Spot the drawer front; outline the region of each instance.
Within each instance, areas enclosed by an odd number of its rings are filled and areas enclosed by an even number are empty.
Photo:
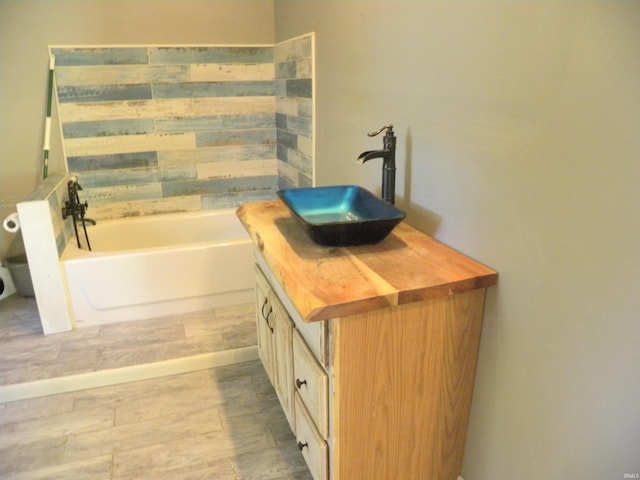
[[[316,322],[308,323],[301,320],[299,321],[295,321],[295,325],[305,340],[309,348],[313,353],[317,360],[323,365],[328,366],[328,362],[325,347],[326,343],[326,322]]]
[[[296,441],[301,452],[314,479],[315,480],[328,480],[328,448],[326,443],[317,431],[298,393],[295,393],[295,400]]]
[[[300,397],[307,409],[320,434],[326,439],[328,436],[328,378],[326,373],[309,349],[298,331],[294,329],[293,342],[294,378],[295,388]]]

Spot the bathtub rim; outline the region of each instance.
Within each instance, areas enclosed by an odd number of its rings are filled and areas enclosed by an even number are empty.
[[[171,251],[201,248],[249,243],[252,241],[235,214],[236,208],[221,209],[166,213],[150,215],[123,217],[98,221],[96,226],[87,226],[87,232],[91,242],[91,229],[102,226],[109,228],[114,227],[124,226],[128,223],[139,222],[146,223],[166,221],[173,217],[190,218],[207,218],[219,216],[232,216],[238,223],[238,229],[239,237],[232,240],[218,240],[214,239],[166,245],[115,250],[87,250],[78,246],[74,237],[70,238],[60,257],[60,263],[71,262],[87,258],[97,258],[117,255],[122,256],[130,256],[163,251]]]

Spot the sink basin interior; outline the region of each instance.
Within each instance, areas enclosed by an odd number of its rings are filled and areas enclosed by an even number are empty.
[[[288,189],[277,192],[280,197],[301,223],[313,241],[325,245],[358,245],[378,242],[385,238],[397,224],[405,218],[405,213],[363,188],[355,185]]]

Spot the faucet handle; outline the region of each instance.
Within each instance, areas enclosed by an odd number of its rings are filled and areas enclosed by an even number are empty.
[[[389,124],[387,124],[379,129],[379,130],[367,133],[368,137],[372,137],[376,136],[385,130],[388,130],[388,133],[392,134],[393,132],[393,125]]]

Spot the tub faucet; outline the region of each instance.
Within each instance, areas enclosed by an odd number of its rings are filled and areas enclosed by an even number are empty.
[[[396,142],[396,138],[393,129],[393,125],[388,124],[376,131],[366,134],[370,137],[376,136],[386,130],[383,140],[383,149],[379,150],[365,151],[359,155],[358,160],[361,164],[375,158],[383,158],[382,175],[382,198],[392,204],[395,202],[395,184],[396,166],[395,162]]]
[[[88,203],[86,201],[82,203],[79,198],[78,191],[82,190],[82,188],[76,180],[69,180],[67,185],[69,200],[65,201],[64,207],[62,207],[62,216],[63,220],[70,216],[73,218],[73,225],[78,247],[81,248],[81,244],[77,226],[77,223],[81,223],[83,228],[88,249],[91,250],[91,247],[88,235],[86,229],[86,223],[97,224],[94,220],[85,217],[85,213],[88,207]]]

